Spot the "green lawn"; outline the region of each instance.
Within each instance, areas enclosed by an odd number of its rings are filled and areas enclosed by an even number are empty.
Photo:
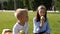
[[[14,18],[14,13],[12,12],[0,12],[0,34],[1,34],[3,29],[7,29],[7,28],[12,30],[13,26],[16,22],[17,21],[15,17]],[[51,34],[60,34],[60,14],[58,13],[48,13],[47,16],[48,17],[51,30]],[[33,34],[33,17],[37,16],[36,15],[36,12],[29,12],[29,25],[28,34]]]

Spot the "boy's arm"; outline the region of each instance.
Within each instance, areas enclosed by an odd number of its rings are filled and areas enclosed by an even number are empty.
[[[16,27],[14,28],[13,29],[13,34],[18,34],[18,31]]]

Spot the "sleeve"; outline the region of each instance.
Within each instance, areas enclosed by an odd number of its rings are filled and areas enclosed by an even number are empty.
[[[34,17],[33,20],[33,33],[37,33],[37,29],[38,27],[36,23],[36,17]]]
[[[34,28],[33,32],[34,34],[36,30],[35,27],[35,18],[33,18],[33,30]]]
[[[13,34],[18,34],[18,31],[17,27],[13,27]]]
[[[49,34],[50,34],[50,28],[48,20],[47,19],[47,23],[46,32]]]

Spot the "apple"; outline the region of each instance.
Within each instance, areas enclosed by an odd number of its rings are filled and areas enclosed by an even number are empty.
[[[24,30],[20,30],[20,34],[25,34]]]

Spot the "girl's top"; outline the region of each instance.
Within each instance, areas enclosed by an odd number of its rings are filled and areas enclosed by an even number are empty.
[[[36,17],[34,17],[33,22],[34,28],[33,32],[36,33],[42,32],[45,31],[48,33],[50,33],[50,27],[48,21],[48,19],[46,19],[45,23],[44,23],[42,28],[40,28],[40,21],[38,22],[36,21]]]

